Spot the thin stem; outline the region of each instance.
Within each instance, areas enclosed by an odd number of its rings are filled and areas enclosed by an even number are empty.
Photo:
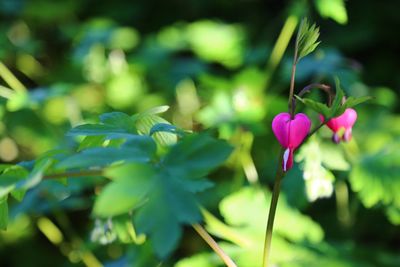
[[[292,68],[291,78],[290,85],[290,90],[288,104],[288,109],[291,116],[293,119],[294,113],[294,93],[295,77],[297,62],[297,56],[298,50],[297,43],[296,41],[296,45],[294,57]]]
[[[192,224],[192,226],[195,230],[206,242],[214,251],[223,261],[226,265],[228,267],[237,267],[237,266],[233,261],[222,249],[217,243],[208,233],[200,224]]]
[[[99,176],[103,175],[103,170],[86,170],[88,171],[73,172],[57,173],[45,175],[44,174],[43,179],[55,179],[69,177],[67,178],[78,177],[95,176]]]
[[[276,212],[277,205],[279,197],[281,182],[285,174],[281,166],[282,164],[283,149],[281,149],[279,160],[278,168],[276,173],[273,191],[270,207],[269,212],[267,224],[264,244],[263,263],[263,267],[268,267],[270,255],[272,237],[274,221]]]
[[[332,105],[333,95],[331,91],[331,87],[329,85],[313,83],[305,87],[299,92],[298,96],[301,97],[306,93],[310,92],[312,90],[310,89],[317,88],[323,90],[328,96],[328,105],[330,106]]]

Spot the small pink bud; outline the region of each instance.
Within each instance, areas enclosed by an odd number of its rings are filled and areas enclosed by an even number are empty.
[[[311,126],[311,121],[305,114],[301,113],[295,115],[293,120],[289,113],[280,113],[273,119],[272,124],[272,129],[277,139],[282,146],[286,149],[283,156],[283,169],[285,172],[290,169],[293,165],[293,154],[295,149],[300,146],[300,145],[309,133]]]
[[[334,133],[332,139],[335,143],[338,143],[342,140],[346,142],[350,141],[352,137],[352,128],[355,123],[357,119],[357,114],[355,110],[351,108],[347,108],[343,114],[337,117],[330,119],[326,124],[333,132]],[[322,122],[324,121],[324,117],[320,114],[320,118]],[[341,136],[340,137],[341,131],[343,131]]]

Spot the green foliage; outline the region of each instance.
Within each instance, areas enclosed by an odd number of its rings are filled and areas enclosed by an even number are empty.
[[[345,97],[344,93],[340,86],[340,80],[335,76],[336,93],[331,106],[309,99],[305,98],[301,98],[295,94],[296,99],[300,101],[305,105],[318,113],[322,115],[329,120],[331,118],[337,117],[344,113],[347,108],[350,108],[365,102],[373,98],[369,96],[357,97],[350,97],[343,101],[343,97]]]
[[[357,192],[363,204],[367,207],[371,207],[381,203],[387,205],[392,205],[398,208],[400,207],[400,197],[398,193],[400,186],[399,174],[400,172],[400,156],[398,148],[398,145],[393,145],[385,148],[381,151],[375,154],[361,157],[360,162],[350,173],[350,181],[352,189]]]
[[[7,229],[8,221],[8,210],[7,195],[0,197],[0,230],[5,230]]]
[[[287,109],[287,96],[293,60],[288,46],[301,17],[310,17],[323,27],[325,45],[319,44],[319,29],[312,23],[303,22],[299,30],[296,88],[327,81],[338,75],[343,91],[336,84],[336,97],[331,106],[317,101],[314,94],[297,107],[313,119],[313,127],[319,126],[318,114],[308,113],[312,109],[328,118],[340,115],[346,109],[374,97],[374,101],[355,106],[358,115],[351,142],[336,145],[330,141],[331,134],[325,126],[295,153],[296,163],[283,181],[272,246],[273,264],[281,266],[329,266],[396,267],[400,265],[396,250],[399,220],[397,143],[400,132],[397,95],[398,79],[395,68],[398,64],[393,42],[399,20],[397,2],[328,0],[300,1],[282,1],[270,8],[261,8],[261,2],[198,1],[188,0],[181,3],[157,1],[157,9],[152,1],[96,1],[96,6],[88,1],[13,0],[0,2],[0,13],[3,19],[0,28],[0,164],[0,202],[0,229],[0,250],[1,266],[44,266],[97,265],[146,267],[159,266],[223,266],[221,260],[190,227],[190,223],[206,221],[206,227],[216,237],[221,247],[241,266],[260,266],[265,224],[271,193],[261,190],[272,185],[279,147],[269,127],[274,115]],[[216,168],[224,163],[233,149],[225,168]],[[213,138],[211,133],[215,133],[226,142]],[[342,103],[344,92],[350,96]],[[177,22],[175,14],[182,14]]]
[[[296,157],[296,160],[301,162],[300,166],[303,172],[303,178],[305,182],[306,187],[306,191],[309,201],[314,201],[318,199],[318,198],[329,197],[333,194],[333,183],[335,179],[333,173],[323,166],[323,156],[327,151],[323,149],[318,141],[314,138],[313,138],[302,146],[299,152]]]
[[[305,105],[313,110],[318,113],[323,115],[324,117],[329,118],[331,114],[331,111],[329,107],[325,104],[309,99],[305,98],[301,98],[296,95],[294,96]]]
[[[342,24],[346,24],[348,21],[348,17],[345,5],[345,1],[343,0],[314,0],[317,10],[321,16],[327,18],[331,18],[337,22],[338,23]]]
[[[105,170],[105,176],[112,178],[114,181],[107,185],[102,191],[95,203],[93,212],[96,216],[105,217],[110,217],[126,213],[130,211],[142,202],[152,187],[154,182],[155,171],[148,165],[133,163],[112,168]]]
[[[305,17],[300,24],[296,40],[296,47],[298,50],[297,58],[295,59],[296,63],[302,58],[306,56],[315,50],[315,48],[321,43],[318,41],[319,35],[319,27],[316,26],[316,24],[310,25],[307,19]]]

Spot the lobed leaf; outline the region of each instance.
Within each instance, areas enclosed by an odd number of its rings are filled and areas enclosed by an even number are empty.
[[[317,41],[319,37],[319,27],[316,26],[316,24],[310,25],[307,19],[305,17],[301,22],[296,40],[296,46],[298,50],[298,54],[296,59],[296,63],[302,58],[313,52],[320,42]]]

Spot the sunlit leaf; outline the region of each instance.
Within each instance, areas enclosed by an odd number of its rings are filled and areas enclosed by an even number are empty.
[[[148,162],[153,156],[156,148],[154,142],[150,137],[144,136],[132,136],[131,139],[120,147],[95,147],[86,149],[66,158],[57,164],[56,165],[57,168],[64,168],[68,169],[73,168],[83,168],[105,166],[119,161],[128,162]]]
[[[316,24],[310,25],[307,19],[305,18],[304,18],[301,23],[299,28],[298,33],[296,40],[296,46],[298,49],[298,54],[296,60],[297,62],[302,58],[314,51],[317,46],[318,46],[320,42],[318,42],[319,34],[319,27],[316,26]]]
[[[173,147],[165,157],[164,162],[167,166],[176,170],[187,172],[192,178],[201,177],[225,161],[232,151],[232,147],[223,141],[214,139],[206,134],[192,134],[182,139],[178,144]]]
[[[307,196],[310,201],[314,201],[319,198],[328,197],[332,196],[333,190],[333,183],[335,178],[332,172],[327,169],[323,166],[323,155],[326,151],[321,150],[320,144],[318,142],[315,138],[313,138],[302,146],[299,152],[296,157],[296,161],[301,162],[300,167],[303,171],[303,179],[305,180],[306,190]]]
[[[151,166],[142,164],[131,164],[118,167],[110,168],[105,171],[105,176],[113,177],[114,181],[107,185],[102,191],[96,200],[93,211],[95,215],[106,218],[112,216],[119,215],[130,211],[143,201],[146,196],[153,186],[155,181],[155,171]]]
[[[151,129],[156,125],[161,123],[162,124],[167,124],[171,125],[169,122],[162,118],[156,115],[150,114],[141,114],[141,115],[136,118],[135,117],[136,125],[136,126],[140,134],[150,135]],[[163,132],[155,132],[152,136],[159,145],[163,146],[163,147],[172,145],[176,143],[177,141],[177,137],[175,133]]]
[[[331,112],[330,113],[330,108],[325,104],[306,98],[301,98],[296,95],[294,96],[306,106],[312,109],[318,113],[323,115],[325,117],[329,117]]]
[[[348,18],[344,0],[315,0],[315,4],[318,12],[319,12],[321,16],[327,18],[331,18],[337,22],[338,23],[342,24],[346,24],[348,20]]]
[[[363,204],[367,207],[371,207],[381,203],[388,205],[393,205],[400,208],[400,196],[399,192],[400,184],[400,151],[398,146],[393,145],[388,147],[373,155],[366,155],[361,158],[359,162],[350,173],[350,183],[352,188],[359,196]]]

